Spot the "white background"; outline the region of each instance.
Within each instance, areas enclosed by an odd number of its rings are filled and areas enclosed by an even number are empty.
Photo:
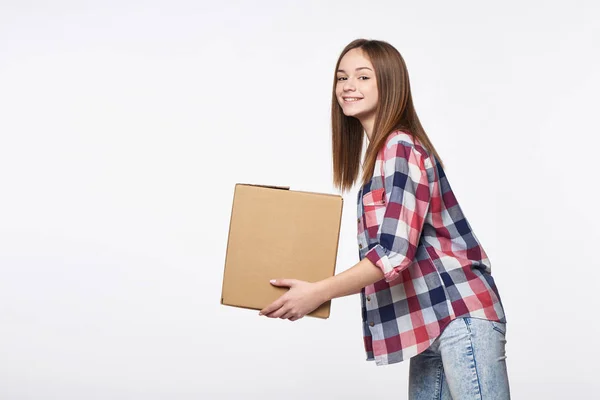
[[[597,393],[598,325],[598,120],[600,18],[596,2],[565,2],[265,1],[53,1],[1,1],[0,12],[0,399],[31,399],[403,399],[407,397],[408,362],[381,367],[364,360],[358,295],[334,300],[330,320],[306,318],[296,322],[260,318],[255,311],[223,306],[219,303],[234,185],[238,182],[289,186],[293,189],[338,194],[331,183],[330,104],[335,62],[344,45],[359,37],[386,40],[399,49],[408,64],[415,106],[424,126],[446,164],[448,178],[472,226],[488,254],[508,317],[507,360],[513,399],[588,398]],[[337,269],[338,273],[357,263],[355,188],[345,196]]]

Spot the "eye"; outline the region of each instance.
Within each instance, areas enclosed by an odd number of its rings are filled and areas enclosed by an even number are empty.
[[[360,78],[359,76],[359,80],[361,78],[365,78],[362,80],[367,80],[371,78],[367,76],[361,76]]]
[[[346,79],[345,77],[339,77],[338,76],[337,81],[340,81]]]

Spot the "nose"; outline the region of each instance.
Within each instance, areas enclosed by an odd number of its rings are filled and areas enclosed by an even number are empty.
[[[348,78],[344,83],[343,88],[344,91],[353,91],[355,90],[355,86],[353,82]]]

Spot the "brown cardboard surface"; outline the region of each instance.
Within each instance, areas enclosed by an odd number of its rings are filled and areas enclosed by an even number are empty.
[[[335,270],[343,204],[343,198],[339,195],[301,191],[292,191],[286,186],[275,186],[237,183],[235,187],[228,238],[222,290],[221,304],[226,305],[260,310],[286,292],[288,288],[275,287],[268,282],[271,278],[290,278],[313,282],[332,276]],[[320,318],[328,318],[330,314],[330,300],[307,315]]]

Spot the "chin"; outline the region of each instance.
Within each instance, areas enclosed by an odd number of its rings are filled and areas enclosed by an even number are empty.
[[[359,119],[362,114],[361,112],[357,111],[350,111],[348,112],[343,112],[345,116],[349,117],[353,117]]]

